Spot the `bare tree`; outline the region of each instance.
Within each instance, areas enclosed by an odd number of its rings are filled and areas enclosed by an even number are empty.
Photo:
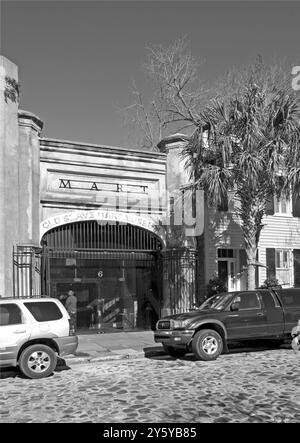
[[[133,131],[140,148],[149,149],[155,149],[161,139],[172,132],[186,131],[193,132],[199,123],[199,111],[206,102],[208,97],[208,90],[203,87],[200,78],[200,65],[192,55],[186,38],[180,38],[166,48],[160,45],[150,45],[146,46],[147,54],[147,59],[143,67],[144,73],[153,86],[153,95],[148,101],[134,84],[133,89],[134,102],[122,110],[124,120],[129,130]]]
[[[123,118],[124,124],[128,131],[130,136],[130,140],[137,148],[145,150],[157,150],[157,143],[162,139],[163,135],[164,121],[163,123],[160,106],[160,101],[154,96],[150,101],[144,98],[143,94],[137,87],[135,83],[133,83],[132,93],[133,101],[130,105],[124,108],[120,109]]]

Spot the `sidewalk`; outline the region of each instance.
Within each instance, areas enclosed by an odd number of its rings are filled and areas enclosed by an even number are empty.
[[[116,360],[148,357],[158,355],[164,355],[165,353],[162,346],[154,342],[154,336],[153,331],[135,331],[133,332],[126,332],[78,335],[79,343],[76,353],[69,355],[63,357],[67,365],[71,365],[81,363],[85,363],[109,360]]]

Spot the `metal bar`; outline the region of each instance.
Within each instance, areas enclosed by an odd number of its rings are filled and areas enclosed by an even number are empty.
[[[27,276],[29,276],[29,281],[30,279],[29,286],[29,290],[30,294],[28,295],[32,296],[33,294],[33,259],[32,258],[33,254],[33,250],[31,250],[30,253],[30,262],[29,273],[27,273]]]
[[[130,247],[133,248],[138,248],[137,244],[138,230],[135,228],[133,228],[133,230],[131,226],[131,243]]]
[[[99,248],[102,248],[103,247],[102,242],[102,226],[101,224],[97,224],[97,242],[99,246]]]
[[[124,248],[123,241],[123,232],[124,224],[120,224],[120,249],[123,249]]]
[[[79,241],[80,247],[83,247],[83,241],[82,243],[83,233],[83,224],[81,221],[78,226],[79,230]]]
[[[92,226],[90,238],[89,247],[93,247],[92,246],[94,243],[96,247],[100,247],[99,246],[96,242],[96,225],[97,227],[96,221],[93,221],[91,226]]]
[[[130,228],[128,224],[126,226],[125,232],[125,236],[124,247],[125,245],[126,249],[130,249],[129,245],[128,247],[129,242],[128,239],[129,241],[130,232]]]
[[[91,239],[89,247],[95,247],[100,248],[99,241],[99,226],[97,222],[95,220],[93,223],[93,230],[91,235]]]
[[[115,242],[116,248],[119,248],[120,236],[120,225],[118,221],[116,224],[116,244]]]
[[[115,223],[113,229],[113,240],[112,245],[116,246],[117,242],[117,232],[118,228],[117,223]]]
[[[81,223],[82,227],[82,246],[83,248],[86,244],[85,242],[86,240],[86,235],[85,226],[85,222],[83,222]]]
[[[16,291],[15,284],[16,286],[15,275],[15,248],[13,245],[13,296],[15,299],[16,295]]]
[[[20,297],[20,278],[19,271],[20,273],[19,268],[19,252],[17,248],[17,285],[18,297]]]

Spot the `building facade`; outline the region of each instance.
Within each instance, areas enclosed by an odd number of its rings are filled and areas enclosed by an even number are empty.
[[[109,328],[131,329],[152,327],[161,315],[180,310],[187,310],[199,301],[199,289],[197,285],[198,261],[194,238],[195,219],[186,226],[183,219],[176,225],[176,233],[169,225],[178,207],[181,215],[184,200],[179,187],[187,181],[187,172],[179,155],[184,141],[180,135],[172,136],[161,143],[161,152],[150,152],[52,139],[42,137],[43,122],[34,114],[18,109],[18,69],[11,61],[1,57],[1,248],[0,262],[1,268],[0,294],[4,296],[26,297],[41,294],[57,297],[64,302],[69,290],[74,291],[77,297],[78,327],[88,328],[93,320],[92,312],[87,307],[101,301],[102,321]],[[170,214],[170,200],[172,200],[172,214]]]
[[[246,289],[246,257],[242,234],[233,212],[233,200],[226,212],[206,207],[202,191],[193,194],[181,189],[190,179],[180,152],[189,140],[185,135],[176,134],[166,138],[159,143],[157,152],[150,152],[46,138],[42,136],[43,123],[35,114],[18,109],[18,69],[12,62],[1,56],[0,61],[0,234],[0,295],[17,297],[43,294],[64,300],[69,290],[76,292],[78,312],[77,318],[78,328],[89,328],[93,322],[92,312],[86,308],[95,301],[101,302],[102,320],[107,328],[123,329],[150,328],[161,315],[188,310],[205,298],[207,282],[216,274],[222,279],[228,290]],[[276,278],[285,286],[300,285],[300,222],[297,203],[277,200],[270,206],[260,238],[256,278],[258,287],[268,278]]]

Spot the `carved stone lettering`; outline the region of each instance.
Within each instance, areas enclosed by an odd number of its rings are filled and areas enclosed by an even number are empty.
[[[67,188],[71,189],[71,182],[70,180],[60,179],[60,184],[59,188]]]
[[[96,182],[93,182],[92,186],[91,186],[90,190],[94,190],[98,191],[98,188]]]

